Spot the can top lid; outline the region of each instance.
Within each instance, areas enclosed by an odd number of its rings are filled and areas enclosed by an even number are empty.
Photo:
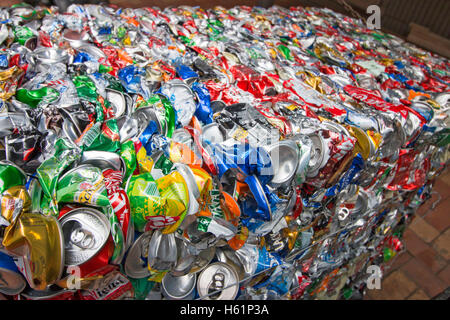
[[[61,225],[64,237],[65,259],[65,265],[79,265],[89,260],[97,254],[105,245],[110,235],[110,226],[106,217],[99,211],[91,208],[83,207],[70,211],[62,217],[61,217],[59,221]]]
[[[198,277],[197,284],[197,289],[200,297],[209,300],[231,300],[235,298],[239,289],[239,276],[233,267],[223,262],[217,262],[210,265],[202,271]],[[216,294],[211,294],[216,291],[220,291]]]

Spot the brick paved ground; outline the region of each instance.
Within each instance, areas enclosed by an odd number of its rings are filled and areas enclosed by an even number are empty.
[[[423,205],[419,209],[415,218],[404,234],[403,241],[407,250],[394,258],[385,271],[380,290],[368,290],[365,299],[370,300],[429,300],[437,297],[450,287],[450,185],[450,168],[435,180],[433,190],[438,192]],[[431,206],[439,200],[440,195],[440,200],[434,208]]]

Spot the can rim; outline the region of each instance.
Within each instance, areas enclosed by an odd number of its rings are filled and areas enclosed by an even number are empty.
[[[128,192],[129,184],[133,175],[130,175],[127,179],[126,183],[125,184],[124,190],[127,194],[128,197]]]
[[[88,53],[86,54],[94,55],[98,55],[101,57],[106,58],[106,56],[104,52],[100,49],[97,47],[93,45],[88,42],[85,43],[88,44],[84,46],[79,48],[78,51]]]
[[[196,259],[194,255],[190,254],[188,254],[181,258],[178,259],[177,262],[170,272],[173,276],[178,277],[186,275],[190,273],[194,264]],[[182,269],[180,266],[180,259],[181,259],[184,264],[184,267]],[[178,250],[178,246],[177,244],[177,248]],[[186,265],[186,261],[188,262]],[[181,264],[182,267],[183,265],[183,264]]]
[[[182,87],[188,90],[192,97],[193,98],[195,98],[195,95],[191,88],[182,80],[178,79],[172,79],[171,82],[167,82],[163,85],[167,85],[167,86],[169,90],[172,90],[177,87]]]
[[[63,288],[61,288],[55,292],[50,292],[46,295],[36,296],[38,297],[29,294],[29,292],[33,292],[44,293],[51,290],[48,289],[43,291],[37,290],[30,288],[30,290],[19,293],[22,295],[26,298],[32,300],[43,300],[55,297],[59,295],[67,292],[67,293],[71,292],[73,293],[77,291]],[[54,286],[50,286],[50,288],[54,288]]]
[[[59,176],[58,181],[58,183],[64,178],[68,175],[74,172],[79,169],[90,168],[96,168],[96,167],[90,164],[81,164],[72,168],[71,168],[65,172],[63,170],[63,173]]]
[[[189,273],[185,275],[181,276],[173,276],[169,271],[163,278],[161,282],[161,291],[163,295],[167,295],[167,298],[171,299],[180,300],[184,299],[188,297],[193,293],[196,286],[197,281],[197,277],[196,273]],[[176,296],[167,291],[166,285],[165,284],[165,280],[168,276],[174,279],[184,277],[190,277],[189,281],[193,282],[192,283],[189,289],[185,294],[180,296]]]
[[[322,121],[322,123],[327,129],[338,132],[339,133],[344,134],[348,137],[351,137],[351,135],[349,131],[343,126],[339,124],[326,119],[327,120]]]
[[[67,51],[66,51],[62,49],[50,47],[42,47],[34,50],[32,54],[34,58],[38,60],[40,63],[47,64],[58,63],[66,60],[69,59],[69,55],[68,55]],[[41,53],[45,53],[46,52],[53,52],[55,53],[57,58],[53,58],[41,57]]]
[[[178,172],[182,175],[186,182],[188,187],[188,191],[191,191],[194,196],[194,200],[198,199],[200,196],[200,191],[195,181],[195,176],[191,169],[188,165],[181,163],[174,163],[175,166],[177,170],[182,169]]]
[[[11,274],[15,274],[21,283],[19,287],[14,289],[13,289],[6,287],[0,287],[0,293],[2,293],[8,295],[16,295],[21,293],[25,288],[27,283],[25,278],[23,276],[18,270],[18,272],[2,267],[0,267],[0,272],[3,271],[5,271]]]
[[[161,229],[155,229],[153,233],[149,243],[148,260],[148,266],[151,268],[156,269],[155,265],[155,261],[157,262],[160,258],[160,251],[159,251],[163,237],[168,237],[169,246],[172,245],[177,246],[174,233],[162,233]],[[178,259],[178,253],[179,252],[175,251],[176,256],[175,257],[175,262],[174,264],[175,266]],[[172,242],[170,237],[173,237],[173,244]],[[168,262],[173,263],[173,259]]]
[[[184,137],[183,136],[183,135],[188,136],[191,141],[192,137],[187,130],[182,127],[182,128],[175,129],[173,132],[171,139],[179,143],[183,143],[176,140],[174,140],[178,138],[178,136]]]
[[[295,161],[294,169],[292,169],[291,173],[282,181],[274,182],[275,176],[276,178],[277,173],[275,173],[271,181],[270,182],[271,185],[276,186],[280,186],[291,180],[295,175],[296,174],[299,162],[299,152],[298,147],[296,142],[288,139],[286,139],[277,142],[268,146],[263,147],[265,148],[268,153],[271,159],[272,159],[271,152],[273,152],[277,147],[278,149],[282,146],[285,146],[291,150],[295,153],[297,157],[297,161]],[[279,167],[281,166],[280,164],[286,162],[286,159],[279,159]]]
[[[243,266],[236,254],[234,250],[217,248],[219,249],[217,250],[216,251],[215,255],[217,258],[218,262],[222,262],[228,264],[229,264],[233,267],[234,267],[239,277],[239,282],[241,282],[245,277],[245,271]],[[234,257],[233,259],[229,257],[230,254],[235,256]],[[236,267],[239,268],[239,271],[237,270],[236,269]],[[233,261],[234,258],[237,261]]]
[[[203,266],[199,267],[198,268],[196,264],[197,258],[194,264],[189,273],[197,274],[201,272],[210,265],[210,262],[214,259],[216,252],[216,246],[211,246],[205,249],[199,251],[201,252],[197,255],[197,257],[206,252],[208,253],[211,252],[210,255],[211,258],[210,259],[208,255],[208,262]]]
[[[122,157],[116,153],[107,151],[93,150],[87,150],[89,151],[84,151],[81,156],[78,163],[79,165],[75,168],[79,167],[83,165],[91,166],[95,168],[97,168],[103,171],[104,170],[111,169],[115,170],[118,168],[113,167],[111,163],[107,160],[108,156],[118,158],[121,164],[121,165],[118,171],[121,171],[123,175],[125,174],[126,166],[124,161]],[[108,165],[104,168],[94,165],[88,161],[92,160],[93,159],[86,159],[82,160],[84,155],[85,157],[86,153],[95,155],[94,160],[98,160]]]
[[[138,279],[148,277],[150,276],[150,272],[147,267],[145,268],[146,272],[143,276],[134,272],[134,270],[130,270],[130,266],[129,259],[131,259],[130,254],[133,250],[137,250],[136,247],[139,244],[143,241],[144,237],[149,237],[151,240],[152,234],[153,236],[153,231],[148,231],[143,233],[133,242],[133,243],[129,249],[124,264],[124,271],[127,276]]]
[[[375,151],[375,146],[372,140],[369,136],[364,130],[360,128],[355,126],[351,126],[351,128],[354,133],[352,135],[357,141],[361,146],[360,142],[361,138],[366,139],[369,145],[369,149],[367,159],[361,154],[365,160],[369,159],[374,155]]]
[[[57,281],[61,279],[62,277],[65,266],[65,258],[64,241],[64,237],[61,225],[57,218],[56,218],[52,216],[52,217],[55,221],[56,222],[59,233],[59,237],[61,245],[60,248],[61,248],[60,253],[61,251],[61,264],[59,274],[57,278]]]
[[[117,111],[121,111],[118,113],[115,112],[115,113],[114,117],[111,119],[116,119],[120,117],[125,114],[128,114],[127,106],[127,102],[125,97],[122,92],[119,91],[111,88],[107,88],[105,89],[106,93],[106,97],[108,101],[112,104],[111,100],[110,99],[108,96],[109,93],[116,95],[120,95],[122,104],[121,108],[118,110],[114,110]]]
[[[159,132],[163,132],[162,127],[158,117],[153,107],[154,106],[144,106],[138,108],[134,110],[133,115],[132,117],[137,120],[139,125],[139,118],[136,117],[138,116],[135,116],[137,112],[144,113],[147,117],[148,115],[149,122],[140,130],[139,130],[137,135],[138,137],[142,135],[142,134],[145,130],[150,122],[150,121],[154,121],[156,124]]]
[[[312,166],[310,165],[311,159],[308,163],[307,167],[306,176],[310,178],[315,177],[320,169],[321,169],[322,163],[325,157],[324,150],[323,152],[324,146],[324,141],[321,135],[317,133],[312,133],[314,134],[309,135],[309,137],[312,143],[311,154],[313,150],[320,149],[320,157],[318,157],[316,163]],[[317,140],[319,140],[320,144],[321,145],[317,144]],[[315,141],[316,143],[313,142]]]
[[[126,108],[127,112],[126,115],[129,116],[130,116],[132,107],[133,107],[133,99],[128,93],[124,92],[122,92],[123,95],[125,99],[126,103]]]
[[[127,238],[125,242],[124,253],[132,246],[134,239],[135,229],[133,221],[130,218],[129,224],[128,222]]]
[[[72,125],[70,126],[69,122],[66,121],[65,120],[62,126],[62,129],[66,137],[71,140],[71,142],[75,143],[75,142],[79,137],[81,134],[81,132],[79,136],[74,130],[71,130],[73,132],[71,133],[70,131],[69,132],[70,128],[74,128],[78,129],[70,120],[70,122]],[[76,137],[74,140],[74,136],[76,136]],[[73,133],[75,134],[71,134]]]
[[[362,188],[360,187],[358,191],[358,199],[360,198],[362,202],[363,200],[363,205],[361,208],[366,210],[363,210],[359,209],[357,213],[362,215],[365,216],[365,212],[366,212],[370,211],[368,209],[369,204],[368,201],[369,196],[367,192]],[[355,206],[356,208],[356,205]]]

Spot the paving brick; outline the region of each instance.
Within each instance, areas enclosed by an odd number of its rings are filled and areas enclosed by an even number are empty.
[[[442,271],[438,273],[438,277],[448,286],[450,286],[450,265],[448,264]]]
[[[367,298],[367,300],[400,300],[396,298],[393,298],[387,290],[383,289],[384,290],[371,290],[370,291],[371,292],[366,294]]]
[[[420,260],[435,273],[436,273],[443,269],[446,264],[446,260],[437,253],[433,247],[427,244],[412,231],[409,229],[407,229],[404,234],[403,240],[407,250],[409,252]],[[403,265],[410,260],[408,259],[405,261],[398,261],[399,266]]]
[[[439,236],[433,243],[433,248],[443,257],[448,260],[450,260],[450,229],[448,229],[448,230]]]
[[[418,288],[413,294],[408,297],[408,300],[430,300],[430,298],[423,290],[419,289]]]
[[[431,198],[426,201],[418,208],[417,213],[418,215],[422,216],[431,214],[432,210],[428,211],[435,202],[438,200],[437,206],[445,202],[445,200],[450,200],[450,169],[448,169],[443,173],[437,177],[433,183],[433,191],[431,195]]]
[[[417,215],[421,217],[425,216],[426,215],[430,214],[430,210],[429,212],[428,210],[430,206],[430,202],[428,201],[427,201],[417,209],[416,214]]]
[[[420,216],[416,216],[410,225],[409,228],[413,231],[423,240],[428,243],[432,242],[433,240],[439,236],[439,231],[435,228],[432,226],[421,217]]]
[[[403,241],[406,248],[410,253],[414,256],[428,249],[429,247],[422,239],[411,230],[407,228],[403,235]]]
[[[370,294],[370,298],[373,300],[403,300],[410,295],[417,289],[416,284],[412,281],[401,271],[395,271],[382,280],[381,286],[380,290],[375,289],[371,290],[367,290]]]
[[[447,264],[446,260],[442,257],[431,247],[430,247],[425,250],[417,254],[416,257],[426,265],[433,273],[437,273],[443,269]]]
[[[366,292],[363,297],[363,300],[373,300],[371,296],[371,291],[366,291]]]
[[[392,263],[387,271],[389,273],[390,273],[396,270],[409,261],[412,257],[412,256],[408,251],[404,251],[406,252],[400,253],[397,255],[399,256],[392,258],[395,259]]]
[[[418,209],[416,213],[418,214],[416,215],[422,216],[431,214],[432,211],[428,211],[436,201],[441,200],[437,203],[440,204],[441,204],[444,199],[437,194],[439,193],[434,192],[431,194],[431,198],[425,201]]]
[[[438,178],[442,180],[450,186],[450,168],[449,170],[447,166],[447,169],[438,176]]]
[[[429,297],[434,297],[444,291],[447,287],[439,277],[435,274],[424,264],[419,260],[417,258],[413,258],[400,269],[402,271],[411,279],[423,290],[424,290]]]
[[[445,180],[441,177],[437,177],[433,185],[433,190],[438,192],[441,195],[442,199],[445,199],[449,197],[450,195],[450,184],[447,180],[447,177]]]
[[[439,203],[434,209],[425,215],[424,219],[428,223],[433,227],[440,232],[442,232],[447,229],[450,225],[450,217],[449,213],[450,203],[450,198],[447,198]]]

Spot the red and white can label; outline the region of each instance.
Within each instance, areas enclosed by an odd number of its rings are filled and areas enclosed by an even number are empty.
[[[125,191],[121,186],[123,176],[122,172],[113,170],[112,169],[108,169],[103,171],[104,181],[110,203],[118,219],[122,229],[123,234],[125,239],[128,239],[128,232],[129,228],[131,211],[128,197]]]

